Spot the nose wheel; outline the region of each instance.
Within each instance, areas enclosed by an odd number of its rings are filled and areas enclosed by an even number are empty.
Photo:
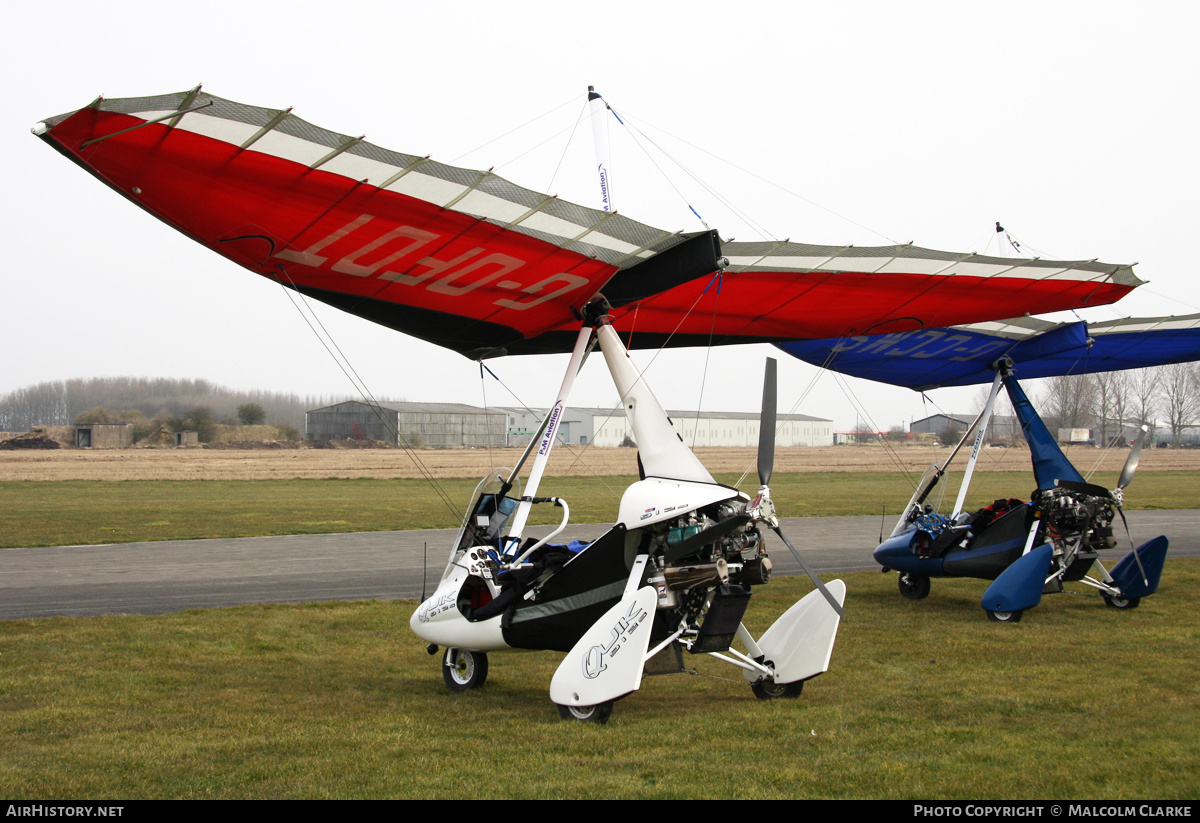
[[[901,595],[910,600],[922,600],[929,595],[931,586],[929,578],[905,572],[899,575],[898,584]]]
[[[463,692],[481,687],[486,682],[488,671],[488,662],[486,653],[451,648],[446,651],[442,667],[445,684],[453,691]]]
[[[990,621],[998,622],[1015,623],[1020,621],[1023,615],[1023,610],[1005,611],[997,611],[985,610]]]
[[[610,701],[590,706],[572,706],[557,704],[560,717],[565,720],[572,720],[604,724],[608,721],[613,709],[613,702]]]
[[[752,684],[751,689],[758,700],[793,699],[800,697],[804,685],[804,681],[784,684],[780,684],[764,679]]]
[[[1106,593],[1102,593],[1103,600],[1108,607],[1121,610],[1125,610],[1137,608],[1140,602],[1140,598],[1136,597],[1128,598],[1123,598],[1115,597]]]

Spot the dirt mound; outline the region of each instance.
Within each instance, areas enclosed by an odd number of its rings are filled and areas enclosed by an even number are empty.
[[[303,441],[303,447],[314,449],[395,449],[400,447],[385,441],[345,439],[341,440],[309,440]]]
[[[48,437],[31,433],[30,434],[6,440],[0,442],[0,450],[16,450],[21,449],[36,450],[57,449],[62,448],[60,442]]]
[[[297,441],[263,441],[240,440],[236,441],[228,441],[214,442],[201,444],[201,448],[208,449],[299,449],[302,445]]]

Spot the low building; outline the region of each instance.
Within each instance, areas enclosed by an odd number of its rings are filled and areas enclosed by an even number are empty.
[[[955,431],[961,435],[972,423],[974,416],[950,415],[939,413],[922,419],[913,421],[910,426],[910,432],[914,434],[924,433],[937,435],[949,430]]]
[[[882,442],[889,433],[881,430],[855,429],[853,430],[842,430],[833,433],[833,445],[854,445],[873,444]]]
[[[133,444],[133,425],[129,423],[112,424],[108,423],[91,423],[75,425],[75,446],[81,448],[127,448]]]
[[[667,410],[673,426],[688,446],[757,447],[759,435],[759,413]],[[608,447],[636,444],[632,429],[622,408],[567,408],[559,425],[559,437],[563,442]],[[821,446],[832,445],[832,420],[798,414],[777,416],[776,446],[782,448],[797,446]],[[510,444],[523,447],[536,432],[546,410],[509,410]]]
[[[368,439],[396,443],[397,431],[407,445],[432,448],[526,446],[537,433],[548,410],[509,407],[485,409],[462,404],[390,402],[374,406],[360,401],[347,401],[307,412],[306,440]],[[758,413],[675,411],[667,411],[677,431],[689,446],[758,446]],[[636,445],[627,419],[622,408],[574,408],[568,406],[558,422],[558,440],[567,444],[606,446]],[[832,445],[832,421],[802,414],[778,415],[776,441],[779,447]]]
[[[590,408],[576,408],[568,406],[564,411],[558,423],[558,437],[561,443],[587,445],[594,443],[597,420],[603,420],[610,410]],[[502,409],[507,418],[507,439],[509,447],[525,447],[539,430],[548,410],[509,407]]]
[[[464,404],[444,403],[385,402],[374,404],[351,400],[306,412],[306,440],[375,440],[421,448],[498,448],[507,445],[507,418],[503,410],[488,410]]]

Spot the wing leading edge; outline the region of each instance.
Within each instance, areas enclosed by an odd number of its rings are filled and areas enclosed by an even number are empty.
[[[359,316],[472,356],[569,351],[580,310],[601,292],[633,331],[636,348],[796,340],[900,332],[1113,302],[1140,284],[1130,266],[959,255],[907,246],[872,248],[811,246],[791,243],[724,243],[712,231],[688,235],[656,229],[617,214],[595,211],[525,189],[490,173],[456,168],[318,128],[285,111],[246,106],[196,90],[154,97],[98,100],[83,109],[49,118],[34,129],[40,137],[128,199],[193,239],[251,271]]]

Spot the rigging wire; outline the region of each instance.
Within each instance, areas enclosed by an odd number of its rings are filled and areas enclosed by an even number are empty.
[[[1171,300],[1192,310],[1192,312],[1200,312],[1200,305],[1193,304],[1179,299],[1177,295],[1173,295],[1157,292],[1143,286],[1139,288],[1139,293],[1146,293]]]
[[[1088,470],[1082,473],[1085,479],[1090,482],[1091,477],[1101,468],[1101,464],[1115,448],[1118,438],[1108,438],[1108,444],[1101,448],[1099,453]]]
[[[807,384],[802,390],[787,412],[781,416],[777,416],[776,435],[776,441],[786,422],[792,422],[787,419],[794,415],[801,404],[806,400],[808,396],[827,371],[823,366],[818,366]],[[756,468],[757,459],[752,459],[733,486],[739,487]],[[832,352],[827,356],[826,363],[831,362]]]
[[[398,427],[384,415],[379,401],[375,398],[327,329],[317,316],[284,267],[278,265],[278,269],[287,279],[291,287],[279,282],[288,298],[317,338],[386,430],[395,435],[397,442],[416,466],[419,472],[431,486],[456,520],[461,514],[445,490],[416,454],[412,447],[399,431]],[[293,290],[300,296],[299,304],[292,295]],[[320,327],[319,333],[313,321]]]
[[[635,127],[627,123],[614,111],[619,120],[626,128],[635,144],[642,152],[646,158],[655,168],[663,179],[705,228],[709,229],[708,225],[679,188],[654,157],[638,139],[639,134],[677,166],[694,179],[698,179],[679,162],[647,136]],[[754,225],[749,218],[742,216],[749,224]]]
[[[586,444],[582,450],[574,448],[572,444],[568,443],[559,430],[556,434],[556,443],[566,449],[568,453],[575,457],[571,464],[562,472],[563,477],[569,475],[574,468],[580,461],[592,444]],[[528,405],[491,369],[484,366],[489,374],[509,393],[523,410],[536,417],[540,416],[544,413]],[[588,463],[583,464],[616,500],[620,499],[621,493],[616,490]]]
[[[878,426],[846,381],[846,377],[834,371],[833,375],[835,384],[839,386],[843,394],[855,409],[866,421],[873,431],[878,432]],[[875,434],[876,438],[895,467],[915,487],[916,483],[908,469],[900,458],[895,448],[882,436]]]
[[[687,167],[677,158],[643,132],[635,129],[636,133],[641,135],[649,143],[689,176],[706,192],[744,222],[762,238],[774,241],[779,239],[777,235],[767,229],[756,220],[745,210],[734,204],[731,199],[723,195]],[[688,208],[708,230],[708,225],[693,206],[688,202]],[[641,147],[644,152],[650,157],[645,148]],[[665,174],[660,168],[660,173]]]
[[[573,124],[570,128],[570,135],[567,140],[562,153],[546,188],[548,190],[552,190],[563,162],[573,140],[578,127],[583,118],[583,112],[587,110],[587,104],[585,103],[581,112],[577,115]],[[557,136],[568,130],[564,129],[553,136]],[[523,156],[526,152],[517,157]],[[518,158],[513,158],[514,161]]]
[[[700,382],[699,395],[697,400],[695,424],[693,429],[692,448],[694,449],[698,435],[701,409],[706,383],[707,373],[711,355],[712,344],[715,334],[715,326],[719,304],[722,281],[722,273],[718,271],[718,276],[716,281],[717,289],[716,297],[713,308],[709,339],[709,344],[706,348],[704,364]],[[711,281],[706,289],[712,285]]]
[[[486,388],[486,382],[484,379],[484,371],[487,367],[484,364],[482,359],[478,360],[482,404],[484,411],[484,439],[487,447],[489,467],[495,469],[495,461],[492,454],[491,438],[488,431],[488,406]],[[505,415],[505,422],[507,425],[507,415]],[[490,369],[486,370],[491,373]]]
[[[521,130],[569,105],[577,99],[577,95],[572,95],[572,97],[560,104],[541,114],[534,117],[502,134],[497,136],[462,154],[450,161],[451,164],[456,164],[465,158],[500,140]]]
[[[638,120],[670,137],[731,167],[814,207],[884,239],[895,245],[902,245],[899,241],[841,214],[773,181],[723,158],[672,133],[651,124],[645,119],[631,115],[621,110],[626,119]]]

